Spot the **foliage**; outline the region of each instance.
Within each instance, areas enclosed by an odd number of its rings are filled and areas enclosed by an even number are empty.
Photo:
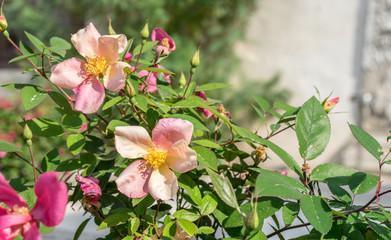
[[[80,85],[75,98],[71,90],[63,89],[59,84],[72,88],[60,81],[57,85],[53,84],[56,67],[63,67],[70,45],[65,39],[55,38],[48,42],[43,41],[31,34],[26,34],[30,42],[18,45],[23,56],[12,61],[30,61],[35,78],[47,79],[54,89],[42,88],[41,84],[13,84],[6,86],[20,91],[23,106],[29,111],[39,108],[43,101],[50,101],[51,107],[44,116],[20,122],[19,132],[23,131],[24,141],[19,141],[22,151],[10,142],[0,141],[0,151],[18,153],[20,160],[25,160],[31,164],[31,171],[36,175],[50,171],[61,172],[69,190],[69,203],[81,202],[86,213],[93,217],[98,226],[97,230],[110,228],[110,233],[103,239],[184,239],[190,236],[200,239],[266,239],[277,235],[284,240],[283,232],[307,226],[312,226],[300,239],[390,239],[391,218],[388,208],[377,201],[391,190],[381,191],[381,167],[390,163],[379,142],[363,130],[352,124],[348,125],[356,139],[374,157],[373,163],[379,165],[379,176],[335,164],[324,164],[316,166],[311,172],[311,166],[325,150],[331,133],[329,116],[324,108],[331,104],[312,97],[300,106],[292,106],[279,102],[272,104],[260,96],[254,96],[254,110],[269,131],[268,136],[261,136],[236,124],[237,115],[228,111],[217,102],[202,98],[196,93],[203,89],[207,95],[212,91],[227,86],[211,81],[205,85],[194,83],[203,72],[201,68],[190,67],[190,76],[184,84],[178,87],[169,84],[170,69],[158,68],[157,63],[164,64],[172,55],[161,56],[165,51],[156,51],[167,46],[161,38],[154,41],[143,39],[129,62],[123,59],[132,42],[128,41],[126,49],[120,56],[119,63],[128,65],[120,69],[125,78],[121,88],[116,91],[105,90],[103,101],[96,112],[86,113],[85,108],[75,111],[80,94]],[[167,161],[181,149],[186,149],[186,154],[177,158],[189,164],[197,160],[197,166],[185,166],[185,170],[172,173],[167,167],[167,175],[154,185],[170,184],[171,188],[167,191],[135,185],[134,181],[152,182],[155,171],[165,171],[160,164],[170,166]],[[299,143],[301,159],[295,159],[281,147],[272,142],[273,137],[288,129],[293,129]],[[292,170],[289,176],[263,167],[262,162],[267,160],[267,151],[272,151]],[[137,135],[135,139],[142,135],[152,135],[153,144],[159,141],[161,145],[148,149],[147,153],[133,158],[133,154],[149,144],[149,140],[132,142],[121,134],[129,133]],[[40,164],[35,163],[33,152],[42,151],[31,147],[45,139],[49,148]],[[36,183],[14,178],[11,182],[15,190],[21,192]],[[98,73],[92,78],[93,73],[86,69],[91,60],[80,65],[88,74],[88,81],[103,81],[107,89],[107,79]],[[355,202],[355,195],[366,193],[375,188],[375,195],[364,205]],[[128,197],[137,190],[127,188],[120,177],[132,172],[128,183],[137,188],[142,197]],[[87,222],[75,229],[75,239],[79,238]],[[274,222],[272,232],[266,232],[264,227],[270,219]],[[67,146],[67,155],[59,155],[57,149]],[[248,145],[254,152],[242,151],[242,144]],[[192,135],[187,138],[181,129],[192,130]],[[156,195],[169,195],[174,188],[175,192],[164,200]],[[210,111],[214,117],[206,118],[202,113]],[[147,87],[155,87],[152,76],[156,77],[156,92]],[[176,145],[166,152],[165,144]],[[148,47],[155,48],[156,58],[151,52]],[[141,76],[140,71],[151,71],[145,76]],[[267,116],[272,116],[274,124],[270,124]],[[176,122],[175,127],[163,123]],[[328,186],[329,192],[325,191],[322,186]],[[98,62],[98,67],[105,66],[102,62]],[[174,143],[169,141],[175,138],[179,140]],[[94,101],[93,93],[88,99]],[[6,33],[2,34],[12,42]],[[75,174],[78,183],[73,182]],[[22,193],[25,199],[30,196]],[[176,192],[176,180],[179,186]],[[181,51],[178,44],[176,51]]]

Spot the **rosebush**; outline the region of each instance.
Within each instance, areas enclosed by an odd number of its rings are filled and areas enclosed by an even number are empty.
[[[0,174],[0,201],[4,203],[0,209],[0,235],[1,239],[39,239],[38,226],[42,235],[48,232],[63,218],[67,197],[70,204],[80,203],[84,210],[94,218],[98,230],[110,228],[110,233],[103,239],[266,239],[275,236],[283,239],[286,231],[307,226],[308,232],[295,239],[391,239],[391,214],[378,200],[391,190],[382,191],[381,167],[391,162],[379,143],[369,134],[352,124],[348,125],[358,141],[377,161],[379,172],[378,176],[335,164],[316,165],[315,159],[324,152],[329,140],[331,127],[328,114],[338,102],[338,98],[320,100],[313,96],[299,107],[277,102],[272,105],[260,96],[253,96],[257,104],[253,108],[268,131],[266,137],[239,126],[235,121],[236,116],[219,101],[210,101],[207,97],[209,92],[229,85],[214,82],[198,85],[196,68],[202,63],[198,49],[190,59],[189,78],[181,77],[179,88],[173,88],[170,83],[173,72],[164,67],[172,51],[176,51],[175,42],[164,30],[155,28],[150,36],[148,22],[140,32],[141,44],[136,46],[122,34],[117,34],[110,25],[109,35],[101,35],[91,23],[73,35],[71,41],[81,56],[71,57],[65,54],[73,46],[66,40],[54,36],[47,44],[31,34],[25,33],[30,42],[16,45],[6,30],[8,26],[2,13],[0,28],[3,36],[22,54],[10,61],[29,61],[34,78],[46,79],[53,89],[31,84],[11,84],[2,87],[20,89],[22,102],[26,110],[38,108],[44,99],[50,99],[53,110],[48,114],[32,119],[20,119],[19,124],[24,139],[22,148],[12,143],[12,138],[0,141],[0,152],[10,152],[30,165],[34,181],[13,180],[8,184]],[[281,147],[272,142],[272,137],[291,128],[297,137],[301,159],[295,159]],[[268,160],[268,151],[273,151],[290,171],[277,172],[263,167],[263,162]],[[35,161],[34,145],[46,137],[51,147],[41,162]],[[366,193],[375,188],[375,195],[364,205],[355,203],[355,195]],[[54,139],[63,139],[71,158],[65,158],[57,152],[60,147]],[[88,219],[75,229],[74,239],[79,239]],[[273,230],[266,232],[264,227],[269,220],[274,221]],[[143,58],[146,54],[154,51],[154,58]],[[63,196],[66,183],[68,194]]]

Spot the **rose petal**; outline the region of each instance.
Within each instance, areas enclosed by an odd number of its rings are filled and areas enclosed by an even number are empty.
[[[179,173],[183,173],[191,170],[197,167],[197,154],[194,150],[190,149],[187,145],[189,145],[183,140],[179,140],[179,141],[173,144],[169,150],[167,154],[166,163],[168,167]]]
[[[105,88],[111,91],[117,91],[123,88],[124,88],[127,75],[123,69],[126,67],[131,67],[130,65],[124,62],[117,62],[110,66],[106,72],[106,74],[104,77],[104,82]]]
[[[87,114],[96,112],[99,108],[103,102],[105,95],[104,87],[103,86],[99,81],[98,79],[94,77],[90,77],[90,78],[86,80],[82,83],[79,86],[77,90],[77,94],[75,102],[75,110],[82,112]]]
[[[177,179],[174,173],[170,170],[166,164],[162,164],[157,170],[153,171],[149,180],[148,188],[151,195],[155,200],[168,200],[173,198],[177,192],[178,190],[178,184]]]
[[[85,61],[75,58],[71,58],[55,65],[51,69],[51,74],[50,81],[57,86],[69,89],[73,89],[83,82],[88,76],[84,69]]]
[[[84,28],[79,30],[76,34],[72,35],[71,41],[81,56],[93,58],[94,56],[98,56],[98,39],[101,35],[92,23],[90,23]]]
[[[1,202],[5,203],[8,207],[12,209],[14,206],[23,207],[27,207],[27,205],[23,198],[18,195],[11,187],[5,179],[1,173],[0,174],[0,202]]]
[[[173,144],[178,141],[182,139],[188,144],[190,143],[192,137],[193,129],[194,128],[192,123],[186,120],[170,118],[167,118],[159,120],[152,132],[152,141],[156,147],[163,150],[168,151]]]
[[[40,232],[36,222],[30,222],[23,225],[23,240],[41,240]]]
[[[140,70],[142,71],[138,72],[139,76],[142,77],[147,76],[146,80],[145,81],[147,85],[147,87],[146,88],[144,83],[140,85],[139,90],[139,91],[152,92],[156,92],[157,90],[156,83],[157,85],[157,73],[155,72],[149,72],[145,70]]]
[[[108,63],[111,64],[115,62],[119,59],[118,48],[119,48],[118,44],[118,40],[112,37],[105,35],[103,36],[101,36],[98,40],[98,48],[99,56],[103,56]]]
[[[174,51],[176,48],[175,43],[171,37],[163,30],[160,28],[156,28],[152,31],[151,36],[151,40],[154,41],[159,41],[158,45],[159,44],[161,44],[161,40],[165,38],[167,38],[169,42],[169,49],[170,51]]]
[[[118,152],[122,157],[132,159],[141,157],[146,154],[148,149],[153,147],[153,144],[151,140],[147,131],[143,127],[135,126],[120,126],[115,128],[115,145]]]
[[[95,178],[91,177],[83,177],[77,174],[75,177],[76,181],[80,183],[81,185],[81,190],[87,195],[101,196],[102,194],[101,189],[99,185],[99,180]]]
[[[103,36],[113,38],[117,40],[118,48],[118,53],[122,53],[125,49],[127,46],[127,39],[125,35],[123,34],[119,34],[115,35],[105,35]]]
[[[58,225],[63,219],[65,212],[66,207],[68,200],[68,190],[66,184],[63,182],[58,181],[57,176],[58,178],[59,173],[55,172],[46,172],[41,175],[36,184],[35,189],[35,193],[37,196],[37,200],[36,204],[32,210],[31,209],[31,214],[35,220],[39,220],[40,221],[47,226],[50,227]]]
[[[14,226],[20,225],[28,222],[32,220],[32,217],[29,215],[18,215],[8,214],[6,215],[1,215],[0,218],[0,229],[3,229],[8,228]]]
[[[119,176],[116,180],[116,183],[119,191],[125,195],[131,198],[140,198],[144,196],[148,193],[148,182],[150,178],[152,170],[149,168],[144,160],[137,160],[130,164]]]

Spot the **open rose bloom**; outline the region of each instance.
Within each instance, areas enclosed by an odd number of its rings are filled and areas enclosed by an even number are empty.
[[[39,232],[38,223],[40,222],[49,227],[57,226],[63,219],[68,199],[66,183],[57,181],[58,173],[56,172],[46,172],[41,175],[37,182],[34,190],[37,197],[36,203],[32,210],[30,211],[26,202],[15,192],[4,178],[0,172],[0,201],[6,204],[8,208],[0,207],[0,239],[5,240],[11,240],[20,234],[23,234],[23,240],[40,240],[41,238]]]
[[[156,57],[158,58],[161,56],[165,56],[169,55],[170,52],[175,50],[176,48],[175,42],[173,40],[165,31],[160,28],[156,28],[152,31],[151,36],[151,40],[154,41],[158,41],[157,46],[155,49]]]
[[[178,185],[176,176],[170,169],[182,174],[197,167],[196,152],[188,147],[193,133],[193,124],[186,120],[167,118],[159,120],[152,132],[152,141],[148,133],[144,128],[137,126],[126,126],[116,127],[115,132],[115,145],[117,150],[122,157],[133,159],[140,158],[144,159],[132,162],[119,176],[116,181],[119,191],[125,195],[132,198],[140,198],[150,193],[153,198],[157,200],[168,200],[174,197],[178,189]]]
[[[122,34],[118,35],[101,35],[91,22],[86,28],[80,30],[72,36],[71,40],[77,50],[87,61],[76,58],[72,58],[55,65],[51,69],[51,74],[50,81],[61,88],[73,89],[76,94],[75,105],[75,110],[85,113],[93,113],[97,111],[101,105],[105,96],[105,92],[104,88],[100,82],[98,77],[103,76],[104,87],[112,91],[117,91],[125,86],[126,76],[123,70],[126,67],[131,67],[126,63],[119,60],[119,54],[126,48],[127,42],[126,36]]]

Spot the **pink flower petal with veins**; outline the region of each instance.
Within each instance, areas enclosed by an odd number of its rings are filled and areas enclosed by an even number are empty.
[[[98,56],[98,40],[101,35],[92,23],[90,23],[84,28],[79,30],[76,34],[72,35],[71,41],[81,56],[85,57],[89,57],[91,58],[95,56]]]
[[[55,65],[51,69],[51,74],[50,81],[54,84],[60,87],[71,89],[75,88],[85,80],[88,76],[84,69],[84,65],[86,62],[80,59],[74,58],[69,59]]]
[[[123,194],[131,198],[140,198],[145,196],[148,192],[148,183],[153,169],[148,166],[144,160],[137,160],[129,165],[119,176],[116,180],[116,183],[119,191]]]
[[[161,45],[164,38],[166,38],[168,39],[169,47],[169,51],[174,51],[176,48],[175,42],[173,40],[165,31],[160,28],[156,28],[152,31],[151,36],[151,40],[154,41],[159,41],[158,44],[159,45]]]
[[[180,140],[184,140],[188,145],[190,142],[192,137],[193,129],[194,129],[193,124],[186,120],[170,118],[166,118],[158,121],[158,122],[152,132],[152,141],[157,148],[163,150],[168,151],[173,144]]]
[[[86,195],[91,196],[99,196],[99,198],[102,194],[101,189],[99,185],[99,180],[95,178],[90,176],[86,177],[83,177],[77,174],[75,177],[76,181],[80,183],[81,185],[81,189]]]
[[[97,111],[103,102],[105,95],[104,87],[103,86],[96,77],[92,77],[88,79],[87,79],[81,84],[78,86],[76,99],[75,102],[75,110],[85,113],[93,113]]]

